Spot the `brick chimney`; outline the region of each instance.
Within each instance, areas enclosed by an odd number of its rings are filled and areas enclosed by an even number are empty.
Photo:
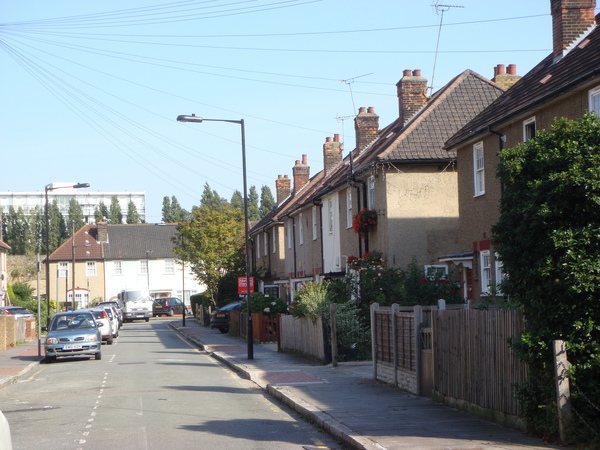
[[[336,167],[341,163],[342,159],[342,153],[343,147],[340,141],[340,135],[335,133],[333,138],[329,137],[326,138],[326,142],[323,146],[324,170],[326,175],[328,174]]]
[[[97,224],[98,235],[97,238],[98,242],[104,243],[108,242],[107,222],[105,221],[99,221]]]
[[[296,159],[295,165],[292,170],[293,170],[293,178],[294,182],[293,189],[294,193],[296,193],[304,186],[309,182],[310,174],[310,168],[307,163],[307,155],[303,153],[302,157],[302,161]]]
[[[589,27],[595,23],[594,8],[595,10],[595,0],[551,0],[551,10],[553,26],[553,55],[555,60],[563,56],[563,51],[586,31]]]
[[[364,108],[366,107],[361,107],[358,114],[355,118],[355,129],[356,151],[359,153],[377,138],[379,130],[379,116],[374,112],[374,107]]]
[[[403,77],[397,84],[397,93],[399,104],[399,118],[404,124],[427,103],[427,80],[421,76],[421,70],[403,70]]]
[[[288,177],[288,175],[278,175],[276,182],[276,189],[277,205],[281,205],[286,198],[290,196],[291,190],[291,181]]]
[[[517,74],[517,69],[515,64],[510,64],[506,70],[504,64],[498,64],[494,69],[494,77],[492,81],[499,85],[504,89],[507,89],[518,81],[522,77]]]

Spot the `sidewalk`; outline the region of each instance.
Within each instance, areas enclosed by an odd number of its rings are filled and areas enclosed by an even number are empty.
[[[38,343],[37,339],[16,346],[0,353],[0,388],[7,384],[12,383],[20,377],[24,375],[37,365],[44,355],[43,347],[41,350],[41,357],[38,357]]]
[[[422,397],[415,396],[375,381],[371,363],[342,363],[336,368],[314,364],[301,358],[277,352],[277,344],[253,344],[254,359],[248,361],[247,340],[223,335],[219,331],[203,327],[191,320],[187,320],[185,328],[180,321],[173,321],[169,325],[184,337],[259,386],[279,401],[301,414],[338,440],[355,449],[529,449],[560,448],[547,445],[518,431],[481,420],[470,415]]]

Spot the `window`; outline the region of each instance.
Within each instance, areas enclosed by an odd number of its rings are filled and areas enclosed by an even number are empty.
[[[485,194],[484,164],[484,157],[483,142],[479,142],[473,145],[473,154],[474,176],[474,195],[479,196]]]
[[[291,249],[292,247],[293,231],[293,227],[292,222],[293,221],[289,220],[287,222],[287,241],[288,249]]]
[[[174,266],[174,260],[170,259],[164,260],[165,274],[173,274],[175,273]]]
[[[317,239],[317,207],[313,205],[312,210],[312,239],[315,240]]]
[[[367,201],[367,208],[370,209],[374,209],[376,208],[375,201],[375,178],[376,177],[372,176],[368,178],[367,183],[368,194]]]
[[[86,266],[86,276],[89,277],[94,277],[97,275],[96,272],[96,262],[94,261],[87,261]]]
[[[532,138],[535,137],[536,133],[536,122],[535,117],[531,117],[523,122],[523,141],[527,141],[527,140]]]
[[[300,213],[299,216],[299,243],[301,246],[304,242],[304,230],[303,217],[303,213]]]
[[[274,299],[280,298],[279,297],[279,286],[275,285],[265,285],[264,288],[264,294]]]
[[[277,250],[277,228],[273,228],[272,231],[272,253],[275,254]]]
[[[122,275],[122,266],[121,261],[114,261],[113,265],[114,271],[113,269],[114,275]]]
[[[600,87],[597,87],[589,92],[589,111],[591,112],[595,112],[597,116],[599,116],[600,118]]]
[[[58,277],[61,278],[65,278],[68,276],[69,270],[69,266],[68,262],[59,262],[58,265]]]
[[[146,260],[140,260],[140,274],[148,274],[148,261]]]
[[[426,279],[431,280],[437,280],[447,278],[448,273],[447,271],[448,267],[445,265],[424,265],[424,274]]]
[[[480,252],[480,269],[481,273],[480,276],[481,284],[481,288],[482,294],[489,293],[491,282],[491,270],[490,251],[486,250]]]
[[[347,228],[352,228],[352,220],[353,216],[352,211],[352,192],[351,188],[348,188],[346,192],[346,203],[347,215],[346,213],[347,225],[346,223]]]
[[[263,252],[266,257],[268,254],[268,234],[266,233],[265,232],[263,237],[264,245]]]
[[[261,257],[261,253],[260,249],[261,245],[260,234],[257,234],[256,239],[256,257],[259,258]]]
[[[328,230],[329,234],[333,234],[334,226],[334,220],[333,201],[332,199],[328,199]]]

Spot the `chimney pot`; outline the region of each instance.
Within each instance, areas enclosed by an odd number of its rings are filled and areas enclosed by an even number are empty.
[[[417,69],[413,71],[413,76],[418,77],[422,76],[421,75],[421,70],[419,69]]]
[[[307,154],[303,154],[302,157],[302,163],[303,165],[307,165]]]
[[[509,64],[508,69],[508,74],[513,75],[517,75],[517,69],[516,64]]]
[[[334,142],[340,142],[340,135],[338,134],[334,134]]]
[[[330,137],[326,137],[326,142],[332,142],[332,138]]]
[[[411,70],[409,69],[405,69],[403,72],[403,76],[411,76]]]
[[[359,107],[359,114],[364,113],[366,112],[366,108],[364,107]]]
[[[498,71],[497,75],[501,75],[505,74],[505,65],[503,64],[499,64],[497,67]]]
[[[375,108],[371,106],[372,107],[368,107],[367,111],[368,113],[373,114],[375,112]]]

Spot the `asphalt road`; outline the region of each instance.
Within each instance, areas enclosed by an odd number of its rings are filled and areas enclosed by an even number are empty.
[[[291,449],[319,447],[340,448],[332,439],[289,411],[276,404],[253,383],[243,379],[184,341],[160,319],[152,319],[149,323],[137,322],[124,325],[117,340],[110,346],[104,345],[102,360],[87,359],[63,360],[53,364],[42,364],[19,382],[0,390],[0,405],[11,425],[14,449],[177,449],[181,448],[232,449]]]

